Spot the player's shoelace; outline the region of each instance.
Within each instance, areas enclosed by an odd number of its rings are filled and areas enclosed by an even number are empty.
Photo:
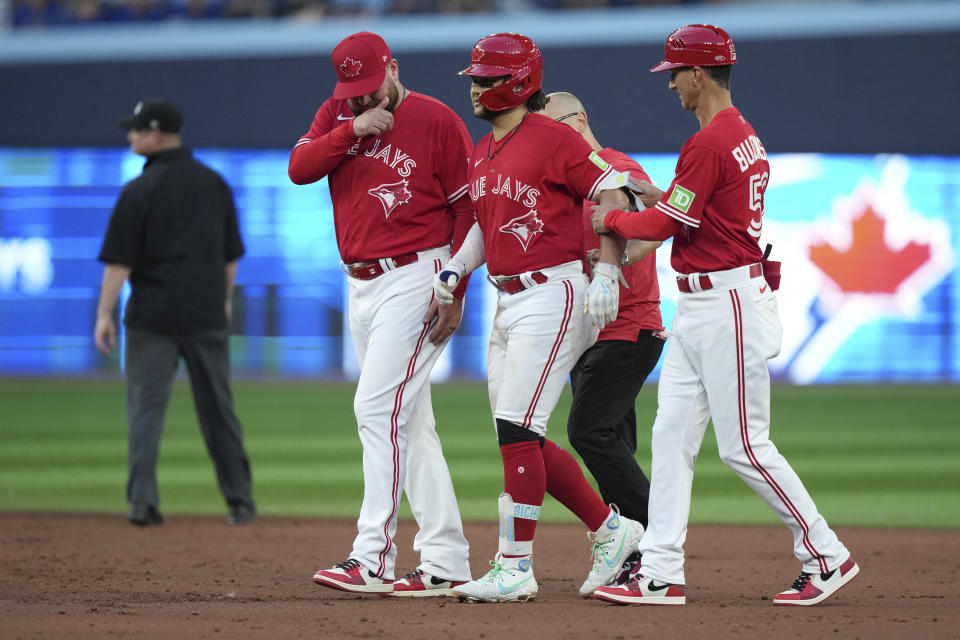
[[[806,587],[812,577],[812,574],[804,572],[802,572],[794,582],[791,586],[791,588],[797,591],[803,591]]]
[[[613,538],[602,542],[598,540],[593,532],[587,532],[588,539],[593,541],[590,552],[591,560],[594,566],[603,561],[607,557],[606,546],[614,541]]]
[[[402,578],[409,583],[413,581],[414,579],[423,575],[424,573],[422,569],[417,568],[409,572]]]
[[[508,569],[506,569],[500,561],[492,560],[488,563],[492,568],[484,577],[490,580],[495,580],[502,574],[513,576],[513,573]]]
[[[351,558],[343,562],[335,565],[334,568],[342,569],[347,572],[351,571],[355,568],[359,567],[360,564],[358,560]]]
[[[801,592],[807,585],[812,578],[812,573],[802,572],[791,586],[791,588]],[[820,576],[821,580],[826,581],[830,579],[836,571],[836,569],[827,573],[821,573]]]

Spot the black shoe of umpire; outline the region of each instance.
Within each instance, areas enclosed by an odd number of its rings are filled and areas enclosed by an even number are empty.
[[[248,523],[256,517],[256,510],[253,505],[240,504],[236,505],[230,505],[227,520],[228,524],[233,525],[244,525]]]
[[[137,505],[129,508],[127,516],[129,522],[134,525],[143,527],[146,526],[159,526],[163,524],[163,517],[154,506]]]

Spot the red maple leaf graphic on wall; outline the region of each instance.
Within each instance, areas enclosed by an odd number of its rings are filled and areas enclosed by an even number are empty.
[[[866,204],[860,216],[851,221],[852,243],[842,251],[825,242],[809,246],[809,259],[845,293],[894,294],[909,277],[931,260],[932,252],[931,245],[911,241],[901,248],[894,250],[887,245],[884,235],[887,220],[877,214],[870,204]]]

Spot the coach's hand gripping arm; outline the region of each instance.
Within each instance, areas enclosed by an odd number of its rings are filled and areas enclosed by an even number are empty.
[[[471,228],[457,253],[452,257],[435,278],[434,285],[435,295],[440,305],[451,305],[454,300],[454,292],[461,279],[486,262],[483,243],[483,234],[476,222]]]

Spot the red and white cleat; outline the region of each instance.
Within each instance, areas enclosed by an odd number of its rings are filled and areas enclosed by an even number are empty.
[[[393,581],[379,578],[357,560],[352,558],[329,569],[317,571],[313,578],[316,584],[345,591],[365,593],[384,593],[393,591]]]
[[[774,599],[773,604],[777,605],[800,606],[810,606],[818,604],[831,596],[848,583],[859,573],[860,569],[856,562],[851,557],[838,568],[828,573],[818,574],[813,574],[802,572],[789,589],[778,594]]]
[[[462,585],[464,581],[451,581],[429,574],[421,569],[415,569],[394,583],[393,592],[385,595],[404,597],[419,597],[452,596],[454,587]]]
[[[659,582],[637,573],[630,581],[623,585],[614,585],[597,588],[594,593],[595,598],[605,601],[620,604],[681,605],[685,604],[685,585],[679,585]]]

